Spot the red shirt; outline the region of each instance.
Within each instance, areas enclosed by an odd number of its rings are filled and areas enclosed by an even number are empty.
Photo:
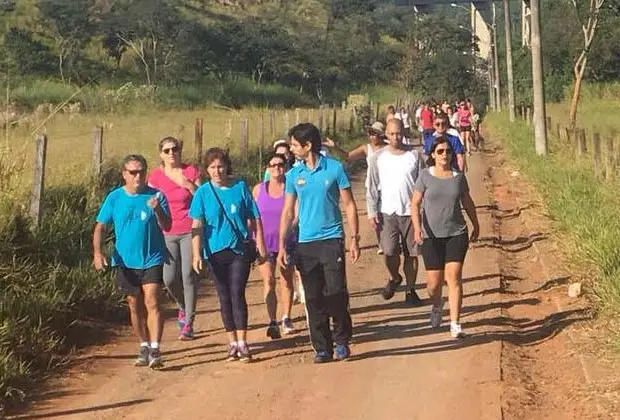
[[[420,114],[420,118],[422,123],[422,129],[424,130],[428,130],[433,129],[433,114],[431,110],[429,109],[423,109]]]
[[[163,233],[167,235],[179,235],[186,234],[191,232],[192,220],[189,216],[189,208],[193,197],[190,191],[186,188],[178,184],[166,175],[163,168],[157,168],[152,171],[148,177],[148,185],[159,190],[165,195],[170,207],[171,219],[171,228]],[[195,183],[199,178],[199,172],[194,166],[182,164],[182,174],[190,182]]]

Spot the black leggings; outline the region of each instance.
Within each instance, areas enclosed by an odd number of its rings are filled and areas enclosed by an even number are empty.
[[[222,321],[227,332],[238,330],[247,330],[248,320],[248,312],[245,291],[250,271],[250,264],[245,256],[239,255],[228,249],[213,254],[209,259],[213,274],[215,278],[215,283],[220,303],[220,308]]]

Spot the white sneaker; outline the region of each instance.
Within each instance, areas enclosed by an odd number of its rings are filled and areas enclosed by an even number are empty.
[[[430,323],[432,328],[435,329],[440,327],[442,322],[443,303],[441,306],[434,306],[434,304],[431,308],[430,317]]]
[[[379,255],[383,255],[384,253],[384,252],[380,247],[377,251],[378,256]]]
[[[451,336],[454,338],[461,338],[465,336],[465,335],[462,330],[462,328],[460,324],[455,322],[451,322],[450,327]]]
[[[283,319],[281,324],[282,326],[283,333],[286,335],[293,334],[295,331],[295,329],[291,319],[287,317]]]

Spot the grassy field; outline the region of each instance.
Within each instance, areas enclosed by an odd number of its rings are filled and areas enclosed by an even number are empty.
[[[620,184],[619,180],[602,181],[594,176],[590,158],[576,159],[574,148],[552,135],[549,139],[549,155],[544,157],[537,156],[534,150],[532,130],[522,120],[510,125],[506,114],[488,114],[485,124],[488,135],[498,138],[506,148],[511,158],[530,181],[543,195],[549,213],[552,217],[554,225],[568,240],[565,247],[577,261],[584,264],[584,268],[596,275],[590,282],[601,308],[615,315],[620,313],[620,222]],[[582,108],[581,122],[586,126],[591,123],[601,130],[612,130],[619,122],[604,108],[598,108],[600,103],[586,103]],[[568,108],[562,105],[550,105],[551,114]]]
[[[4,152],[24,161],[26,179],[31,180],[31,167],[34,157],[34,140],[37,134],[46,133],[48,140],[46,175],[46,185],[80,184],[88,175],[92,161],[94,128],[101,125],[104,129],[104,159],[116,159],[128,153],[141,153],[153,164],[157,163],[157,145],[160,139],[169,134],[184,139],[184,154],[186,158],[194,157],[194,128],[197,118],[203,118],[203,150],[215,146],[228,146],[233,154],[239,154],[243,118],[248,120],[248,142],[250,147],[259,147],[263,123],[265,146],[277,139],[285,137],[286,131],[298,121],[309,121],[319,125],[320,111],[316,109],[269,110],[262,108],[250,108],[239,110],[219,108],[205,108],[190,111],[159,111],[126,115],[118,114],[106,114],[100,115],[82,114],[72,115],[59,113],[44,124],[43,117],[34,119],[8,132],[8,138],[4,136],[2,143],[10,145],[9,151]],[[341,132],[349,128],[350,110],[337,109],[337,126]],[[323,114],[323,127],[332,127],[333,115],[332,109],[324,109]],[[270,124],[270,111],[274,116],[273,135]]]

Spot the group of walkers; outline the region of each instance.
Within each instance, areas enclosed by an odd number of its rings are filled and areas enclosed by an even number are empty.
[[[200,274],[208,266],[218,294],[222,323],[230,340],[226,360],[252,361],[252,354],[247,341],[248,309],[245,293],[252,265],[256,263],[264,283],[264,298],[269,319],[266,335],[273,339],[296,332],[290,316],[295,293],[295,272],[301,279],[301,293],[316,363],[347,359],[351,353],[349,345],[353,333],[345,266],[347,248],[351,262],[356,262],[360,254],[358,213],[349,178],[341,161],[328,156],[331,152],[345,161],[365,159],[369,165],[365,184],[368,220],[376,233],[377,245],[390,275],[381,295],[390,300],[402,282],[401,265],[406,284],[405,301],[413,306],[423,303],[415,289],[420,251],[426,268],[428,294],[431,301],[430,322],[433,329],[441,326],[443,302],[441,291],[444,280],[448,283],[452,337],[463,336],[459,320],[462,302],[461,275],[469,240],[477,239],[478,231],[476,212],[464,173],[464,151],[459,138],[447,133],[448,125],[443,114],[435,115],[431,142],[424,154],[407,143],[403,109],[398,117],[374,123],[367,129],[368,143],[346,152],[329,138],[323,140],[318,127],[306,122],[291,128],[288,140],[277,141],[267,162],[264,180],[250,189],[246,182],[233,176],[232,161],[225,150],[213,147],[206,152],[201,169],[182,163],[182,143],[169,136],[159,142],[160,165],[147,175],[147,161],[140,155],[127,155],[121,164],[124,184],[107,195],[97,216],[93,239],[95,269],[104,269],[108,264],[102,249],[106,225],[114,225],[115,242],[111,265],[115,267],[119,290],[126,295],[134,334],[141,340],[136,366],[159,368],[163,365],[160,349],[163,321],[159,306],[159,289],[162,281],[178,307],[179,340],[192,340]],[[470,233],[462,215],[461,204],[474,226]],[[348,231],[345,235],[341,205],[347,220]],[[201,172],[205,173],[207,181],[201,185]],[[282,315],[278,319],[278,300]]]

